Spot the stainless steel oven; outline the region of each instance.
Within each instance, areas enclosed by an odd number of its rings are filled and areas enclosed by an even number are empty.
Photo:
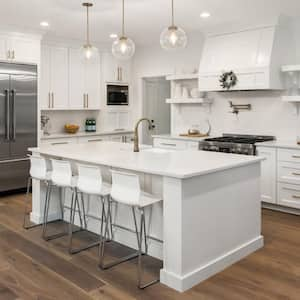
[[[111,84],[107,84],[107,105],[111,106],[124,105],[129,105],[129,89],[128,85]]]

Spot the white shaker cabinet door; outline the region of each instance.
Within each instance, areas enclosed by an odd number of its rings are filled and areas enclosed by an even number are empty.
[[[261,164],[261,201],[264,202],[276,204],[277,200],[276,199],[276,149],[272,148],[262,147],[258,147],[257,150],[257,155],[265,158],[265,159]]]
[[[63,109],[68,108],[68,54],[68,50],[69,49],[65,48],[51,47],[50,71],[50,75],[51,97],[51,104],[52,108],[57,109]]]
[[[0,35],[0,60],[7,60],[8,58],[7,40],[5,37],[1,37]]]
[[[11,49],[13,57],[13,61],[18,62],[39,63],[40,61],[40,41],[38,40],[23,38],[11,38],[9,41],[9,48]]]
[[[47,46],[42,46],[41,53],[41,63],[40,72],[41,70],[40,77],[40,98],[39,96],[40,101],[40,105],[41,109],[49,109],[51,108],[50,89],[50,64],[51,48]]]
[[[95,57],[92,62],[86,62],[85,67],[85,89],[87,97],[87,103],[86,108],[91,109],[100,109],[101,93],[101,78],[100,59],[100,55],[96,53],[96,57]]]
[[[69,49],[69,83],[70,109],[81,109],[86,108],[87,104],[85,92],[85,67],[82,59],[81,54],[79,49]]]

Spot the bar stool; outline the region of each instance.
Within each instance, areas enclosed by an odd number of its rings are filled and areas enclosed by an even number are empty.
[[[30,167],[29,176],[27,182],[27,189],[25,201],[25,207],[23,223],[23,228],[27,230],[33,228],[40,226],[41,226],[41,224],[37,224],[31,225],[28,224],[27,219],[29,219],[30,211],[29,213],[28,208],[30,205],[30,197],[29,199],[30,188],[32,185],[32,181],[33,179],[37,180],[46,184],[47,188],[46,197],[48,193],[49,180],[50,182],[51,177],[51,173],[48,169],[47,162],[45,158],[34,156],[29,156],[30,158]]]
[[[78,175],[77,179],[76,190],[76,194],[77,204],[79,201],[79,196],[81,197],[81,201],[82,207],[85,230],[87,230],[86,215],[85,207],[84,202],[84,194],[89,195],[96,196],[99,200],[101,210],[102,208],[101,223],[101,236],[103,232],[103,224],[104,220],[107,224],[107,216],[105,210],[105,200],[109,197],[111,189],[111,185],[103,181],[101,171],[99,167],[89,165],[77,164]],[[77,249],[72,249],[72,242],[73,232],[74,231],[70,230],[70,248],[71,254],[75,254],[88,249],[99,245],[100,241],[95,242]],[[74,205],[71,209],[71,229],[74,224],[74,216],[76,208],[75,209],[75,202]],[[111,213],[108,217],[109,217],[111,221]],[[112,226],[111,228],[111,236],[112,234]],[[112,223],[110,220],[110,224]]]
[[[101,269],[108,269],[121,263],[133,258],[138,257],[138,265],[137,269],[138,279],[138,288],[143,289],[160,281],[156,279],[148,283],[142,284],[142,255],[148,253],[148,248],[145,218],[145,208],[163,200],[151,194],[141,191],[139,179],[138,175],[116,171],[112,171],[112,185],[110,201],[110,205],[108,205],[108,216],[110,213],[112,202],[120,203],[131,207],[135,228],[136,235],[137,239],[138,249],[137,253],[120,259],[109,264],[104,265],[105,244],[108,232],[109,222],[107,222],[105,227],[104,236],[101,241],[100,248],[99,246],[100,258],[99,265]],[[135,210],[137,208],[140,214],[140,231],[138,228]],[[145,247],[145,253],[142,252],[142,245],[144,241]]]
[[[55,239],[67,235],[71,236],[69,231],[73,229],[73,225],[71,228],[71,220],[74,216],[76,210],[76,206],[78,207],[78,211],[80,223],[82,229],[83,225],[80,208],[76,195],[76,191],[77,177],[72,175],[72,170],[70,162],[68,161],[51,159],[52,170],[50,180],[48,186],[44,211],[43,233],[42,234],[43,239],[47,241]],[[54,187],[63,189],[64,193],[67,189],[71,190],[72,195],[71,198],[71,209],[69,227],[66,231],[56,234],[51,235],[47,235],[47,229],[49,213],[49,208],[51,200],[51,194]],[[64,221],[64,206],[63,201],[61,196],[59,201],[61,213],[61,218],[60,220]],[[69,253],[73,250],[69,248]],[[74,213],[72,212],[74,208]]]

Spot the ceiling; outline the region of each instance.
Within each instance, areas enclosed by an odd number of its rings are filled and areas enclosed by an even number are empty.
[[[234,24],[244,24],[248,25],[266,23],[275,19],[281,14],[300,18],[300,0],[295,0],[175,0],[175,23],[184,28],[187,33],[200,31],[204,32]],[[64,38],[80,40],[84,38],[85,26],[85,13],[80,0],[11,0],[0,2],[0,26],[7,26],[21,31],[25,30],[32,31],[41,30],[39,23],[45,20],[51,24],[45,31],[45,36],[49,38]],[[158,42],[160,31],[170,23],[170,0],[125,0],[127,35],[133,38],[137,44],[149,44]],[[109,33],[119,33],[121,22],[121,0],[89,0],[95,4],[91,11],[91,33],[93,42],[106,43],[110,42]],[[201,19],[199,14],[204,11],[211,12],[211,18]]]

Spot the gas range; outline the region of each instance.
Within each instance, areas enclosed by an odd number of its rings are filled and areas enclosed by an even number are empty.
[[[274,136],[267,136],[249,135],[227,134],[223,134],[223,137],[211,138],[206,139],[200,143],[199,150],[218,152],[230,153],[248,155],[256,155],[256,149],[255,144],[261,142],[276,140]]]

